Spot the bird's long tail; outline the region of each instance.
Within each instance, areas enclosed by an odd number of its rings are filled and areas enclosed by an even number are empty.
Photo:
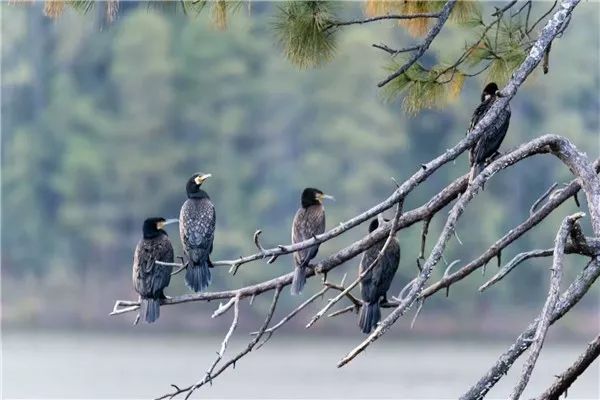
[[[375,303],[363,304],[361,308],[359,319],[359,326],[364,334],[369,334],[379,321],[380,321],[381,315],[379,303]]]
[[[294,270],[294,274],[292,283],[291,288],[291,295],[297,295],[301,293],[306,282],[306,272],[305,268],[301,266],[297,266]]]
[[[140,302],[140,314],[144,319],[148,323],[153,323],[159,318],[160,314],[160,300],[151,298],[142,298]]]
[[[200,264],[195,265],[190,262],[187,268],[185,278],[185,282],[188,287],[195,292],[199,292],[205,289],[210,285],[211,281],[211,273],[209,267],[209,263],[208,259]]]

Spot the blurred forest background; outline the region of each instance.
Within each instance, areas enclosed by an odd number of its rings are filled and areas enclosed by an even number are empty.
[[[213,27],[208,18],[154,10],[121,1],[118,19],[108,26],[100,14],[81,15],[70,9],[57,21],[44,17],[41,5],[2,5],[2,323],[4,328],[90,328],[106,330],[127,330],[133,316],[109,317],[115,299],[135,299],[130,279],[133,250],[140,237],[143,218],[150,216],[176,217],[185,198],[184,181],[197,170],[214,174],[204,186],[216,204],[217,220],[214,260],[256,252],[251,235],[260,227],[264,246],[289,243],[291,221],[303,187],[314,186],[334,195],[338,201],[326,205],[328,229],[388,197],[395,187],[390,177],[400,181],[463,137],[486,77],[469,78],[459,99],[443,109],[424,111],[411,117],[403,111],[400,100],[386,102],[376,86],[390,57],[371,47],[374,42],[400,47],[412,40],[392,22],[346,28],[340,35],[336,59],[319,69],[299,70],[283,58],[273,31],[273,3],[254,3],[250,11],[242,6],[224,32]],[[564,38],[553,44],[548,76],[536,71],[512,102],[513,117],[503,150],[545,133],[565,135],[592,158],[599,157],[600,32],[597,1],[579,5]],[[548,260],[530,260],[504,282],[480,295],[476,288],[486,279],[479,273],[451,287],[449,299],[440,293],[427,302],[413,331],[415,335],[513,335],[541,309],[548,283]],[[445,259],[469,262],[528,214],[531,204],[554,182],[569,182],[571,173],[554,158],[540,155],[496,175],[459,222],[458,231],[464,245],[451,241]],[[222,332],[229,319],[211,320],[208,315],[217,305],[197,303],[163,308],[159,323],[135,329]],[[237,288],[291,271],[290,257],[280,257],[273,266],[259,262],[243,266],[235,277],[222,268],[215,272],[211,290]],[[504,263],[521,251],[550,247],[561,219],[577,207],[570,200],[536,229],[502,253]],[[556,329],[566,335],[587,337],[598,327],[598,286]],[[403,259],[391,293],[395,294],[415,275],[420,239],[420,224],[399,233]],[[405,210],[419,205],[469,168],[465,154],[407,197]],[[447,26],[424,59],[456,58],[462,52],[465,33],[461,28]],[[343,332],[357,336],[356,318],[348,314],[322,323],[316,333]],[[320,257],[361,237],[368,230],[365,224],[321,246]],[[244,314],[242,323],[256,323],[270,299],[267,295]],[[353,278],[359,262],[356,258],[330,275],[334,281],[346,273]],[[570,257],[565,284],[583,267],[583,259]],[[431,222],[428,250],[444,220],[444,211]],[[186,293],[181,276],[175,277],[166,294]],[[360,17],[361,3],[345,4],[345,16]],[[168,228],[177,253],[181,253],[177,227]],[[280,312],[301,301],[285,294]],[[288,329],[303,329],[304,318],[297,318]],[[409,323],[402,323],[393,330],[406,333]],[[306,294],[318,288],[318,281],[311,280]],[[482,11],[488,18],[493,9],[488,2]],[[541,14],[542,7],[534,2],[534,11]],[[497,265],[488,265],[488,278]],[[443,274],[440,266],[432,280]]]

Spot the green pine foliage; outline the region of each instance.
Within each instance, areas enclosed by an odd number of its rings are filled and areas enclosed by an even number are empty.
[[[336,36],[332,30],[327,29],[334,18],[333,2],[323,1],[290,1],[280,6],[274,27],[279,41],[288,60],[299,67],[304,68],[319,66],[331,60],[335,53]]]

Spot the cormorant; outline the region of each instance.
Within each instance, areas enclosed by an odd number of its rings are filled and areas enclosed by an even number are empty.
[[[186,265],[185,284],[194,291],[198,292],[208,287],[211,282],[211,271],[212,265],[209,256],[212,251],[215,227],[215,208],[207,193],[201,189],[202,183],[212,174],[196,173],[187,181],[186,190],[188,199],[183,204],[180,212],[179,221],[180,236],[186,258]]]
[[[360,313],[359,320],[359,326],[363,333],[370,333],[371,331],[381,319],[380,302],[382,298],[386,301],[386,296],[398,267],[400,259],[400,248],[398,240],[393,237],[378,263],[366,274],[360,282],[361,295],[363,302]],[[359,266],[359,274],[361,274],[374,262],[385,243],[386,238],[368,248],[363,254]],[[375,231],[379,226],[378,219],[373,219],[369,226],[369,233]]]
[[[482,135],[470,150],[469,159],[471,167],[471,172],[469,181],[472,182],[475,178],[484,168],[486,160],[496,154],[508,130],[511,114],[510,104],[507,104],[496,119],[491,125],[487,127]],[[498,96],[498,87],[496,83],[492,82],[486,85],[481,95],[481,102],[475,110],[473,114],[468,132],[470,132],[483,117],[490,108]]]
[[[325,230],[325,215],[324,208],[322,204],[323,199],[333,199],[333,197],[325,194],[320,190],[313,188],[305,188],[302,193],[301,198],[301,206],[296,213],[293,221],[292,232],[292,243],[298,243],[323,233]],[[315,245],[296,252],[293,255],[295,267],[291,290],[292,296],[301,293],[306,281],[306,269],[309,265],[309,262],[318,254],[319,245]]]
[[[172,266],[159,265],[154,261],[160,261],[172,263],[174,258],[173,248],[166,232],[162,229],[165,225],[176,222],[176,219],[149,218],[144,221],[143,228],[143,237],[137,244],[134,255],[133,268],[133,284],[136,291],[140,296],[140,314],[146,322],[151,323],[159,318],[161,300],[166,298],[163,291],[169,284],[172,270]]]

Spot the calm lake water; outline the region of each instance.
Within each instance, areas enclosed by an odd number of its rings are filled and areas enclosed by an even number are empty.
[[[454,342],[406,342],[393,338],[382,340],[349,365],[341,369],[335,367],[336,361],[357,343],[351,340],[328,337],[306,340],[296,336],[279,336],[272,339],[267,345],[243,358],[236,367],[217,378],[212,386],[199,389],[195,398],[425,398],[433,399],[456,398],[480,377],[509,343]],[[2,340],[2,390],[4,398],[151,398],[170,390],[169,383],[183,385],[196,381],[211,363],[222,338],[183,336],[142,336],[94,335],[87,333],[13,333],[4,333]],[[545,346],[523,399],[537,395],[552,382],[553,376],[566,368],[586,346],[582,343],[566,344],[549,341]],[[568,399],[596,399],[600,398],[598,359],[568,392]],[[519,362],[490,394],[489,398],[506,398],[522,366]],[[227,354],[231,355],[245,344],[239,341],[228,348]]]

